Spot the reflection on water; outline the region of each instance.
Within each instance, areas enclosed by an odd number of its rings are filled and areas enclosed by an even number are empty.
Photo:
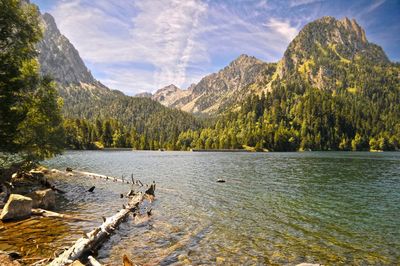
[[[153,215],[150,220],[135,223],[132,219],[121,226],[119,231],[103,247],[97,257],[101,262],[119,265],[123,254],[127,254],[137,264],[188,264],[201,265],[205,264],[290,265],[302,262],[311,262],[327,264],[397,264],[400,258],[400,153],[338,153],[334,152],[292,153],[219,153],[87,151],[83,152],[71,152],[47,162],[50,167],[62,169],[68,166],[78,169],[115,176],[132,175],[149,184],[154,180],[158,183],[157,199],[153,207]],[[130,185],[76,177],[73,184],[70,179],[56,181],[67,192],[62,208],[73,214],[84,214],[92,221],[75,223],[68,222],[68,231],[74,233],[90,230],[101,222],[101,216],[111,216],[125,203],[118,195],[127,191]],[[95,194],[84,192],[92,185],[96,186]],[[228,181],[222,184],[215,181],[222,177]]]

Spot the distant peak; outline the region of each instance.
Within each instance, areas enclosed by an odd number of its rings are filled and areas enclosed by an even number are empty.
[[[231,65],[244,64],[262,62],[262,61],[253,56],[250,56],[246,54],[241,54],[240,56],[233,60],[230,64]]]
[[[164,87],[157,90],[155,94],[157,94],[167,91],[175,91],[182,90],[176,86],[177,85],[171,84],[169,85],[168,85]]]

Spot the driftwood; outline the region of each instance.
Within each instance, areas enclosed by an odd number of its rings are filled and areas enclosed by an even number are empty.
[[[74,173],[81,175],[90,177],[103,179],[108,180],[110,180],[114,182],[119,182],[129,184],[131,183],[129,180],[125,180],[125,179],[123,176],[121,179],[114,177],[89,172],[74,170],[69,171],[69,173],[68,174],[65,172],[59,170],[53,169],[52,172],[55,173],[66,175],[72,175]],[[132,176],[132,184],[134,184],[133,174]]]
[[[35,215],[46,217],[57,217],[61,218],[74,220],[79,221],[89,221],[89,220],[65,214],[61,214],[56,212],[51,211],[38,208],[33,208],[32,210],[32,214]]]
[[[130,213],[136,214],[139,210],[139,204],[147,198],[145,197],[154,197],[155,182],[150,186],[153,190],[153,195],[150,196],[143,192],[139,192],[130,197],[129,198],[128,206],[124,206],[118,213],[111,217],[105,219],[102,225],[89,232],[86,236],[81,238],[76,241],[74,245],[52,261],[49,265],[66,265],[72,262],[90,254],[94,251],[98,249],[105,240],[115,231],[119,224],[123,221],[128,217]]]

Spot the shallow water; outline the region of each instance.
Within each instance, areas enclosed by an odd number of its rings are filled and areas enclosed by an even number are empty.
[[[151,219],[138,223],[131,220],[121,226],[119,231],[103,246],[97,257],[102,262],[120,266],[122,254],[127,254],[135,263],[153,265],[187,264],[198,265],[210,264],[233,265],[290,265],[303,262],[323,263],[329,265],[396,265],[400,260],[400,153],[353,153],[323,152],[301,153],[211,153],[163,152],[96,151],[68,152],[45,163],[51,168],[65,169],[66,167],[120,177],[133,175],[144,183],[156,181],[158,185]],[[74,176],[56,181],[57,185],[68,192],[60,208],[71,214],[80,214],[92,220],[85,222],[74,222],[64,221],[54,225],[55,230],[61,231],[58,239],[64,246],[102,222],[101,217],[113,215],[121,207],[125,200],[118,197],[129,190],[129,185],[101,180]],[[84,192],[92,185],[96,186],[95,194]],[[217,178],[224,178],[227,183],[216,183]],[[60,248],[55,238],[53,245]]]

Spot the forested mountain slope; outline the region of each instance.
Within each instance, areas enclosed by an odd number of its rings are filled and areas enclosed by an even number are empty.
[[[330,17],[324,17],[306,25],[289,45],[282,59],[278,62],[277,69],[268,83],[260,82],[251,85],[254,91],[263,92],[254,94],[241,103],[241,108],[227,113],[219,120],[215,126],[201,131],[191,131],[181,134],[179,139],[182,149],[191,148],[240,148],[245,145],[261,150],[265,149],[277,151],[304,150],[387,150],[398,149],[400,140],[400,67],[398,63],[391,63],[380,47],[368,42],[363,29],[356,22],[346,19],[340,20]]]

